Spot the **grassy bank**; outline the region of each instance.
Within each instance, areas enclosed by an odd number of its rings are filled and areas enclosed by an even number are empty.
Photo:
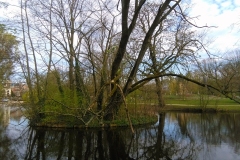
[[[208,112],[208,111],[212,111],[219,112],[217,111],[226,112],[240,112],[240,104],[237,103],[227,98],[212,96],[206,96],[202,97],[198,96],[188,96],[184,97],[178,96],[165,96],[166,106],[164,110],[185,111],[198,111],[200,110]]]
[[[203,97],[195,96],[187,96],[183,97],[179,96],[165,96],[166,107],[160,109],[157,105],[156,99],[145,99],[140,96],[139,99],[133,99],[127,103],[127,112],[125,106],[122,106],[114,120],[110,122],[105,121],[96,117],[87,124],[84,124],[79,117],[73,116],[69,114],[60,114],[54,115],[49,113],[44,115],[46,116],[34,125],[41,126],[62,128],[74,128],[97,127],[113,127],[126,126],[130,125],[128,117],[130,118],[131,122],[133,126],[147,124],[156,122],[158,118],[157,115],[158,111],[169,112],[169,111],[186,112],[240,112],[240,104],[237,103],[229,99],[221,97],[207,96]],[[53,108],[51,105],[51,111]]]
[[[161,111],[175,111],[192,112],[240,112],[240,105],[216,105],[218,106],[212,105],[208,105],[204,107],[197,105],[180,104],[167,104],[165,108],[161,109]]]
[[[166,103],[171,104],[182,104],[199,105],[203,104],[212,105],[240,105],[232,100],[228,99],[228,98],[212,96],[201,96],[194,95],[190,96],[184,96],[186,97],[180,96],[165,96],[165,99]]]
[[[195,110],[200,111],[198,110],[211,111],[213,110],[218,111],[232,111],[232,112],[236,111],[240,112],[240,104],[237,103],[227,98],[208,95],[191,95],[185,96],[169,95],[165,95],[164,98],[166,105],[165,110],[176,110],[180,111]],[[137,98],[133,98],[127,102],[129,102],[128,104],[133,111],[134,108],[138,109],[140,105],[142,105],[148,108],[144,110],[148,111],[149,107],[146,106],[158,106],[157,97],[149,97],[151,96],[145,97],[135,97]]]

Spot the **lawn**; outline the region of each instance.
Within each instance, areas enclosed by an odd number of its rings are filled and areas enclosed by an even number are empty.
[[[212,96],[198,96],[194,95],[196,96],[188,96],[184,97],[176,96],[165,96],[165,101],[168,109],[171,110],[183,110],[190,109],[188,110],[195,109],[200,109],[204,110],[213,109],[216,111],[240,111],[240,104],[239,104],[234,101],[227,98]]]

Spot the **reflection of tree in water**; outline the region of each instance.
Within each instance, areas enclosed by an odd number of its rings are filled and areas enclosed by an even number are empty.
[[[130,141],[130,145],[128,145],[127,146],[126,141],[123,140],[123,136],[118,132],[110,131],[108,132],[107,133],[108,140],[109,146],[109,158],[113,160],[124,160],[124,159],[128,160],[132,160],[133,158],[130,157],[129,153],[132,141],[132,138]]]
[[[179,128],[180,128],[181,134],[186,136],[190,138],[191,140],[192,142],[193,140],[193,139],[191,135],[190,133],[189,135],[188,126],[187,128],[188,119],[187,115],[189,114],[183,113],[179,113],[181,114],[177,114],[176,116]]]
[[[185,138],[174,126],[174,129],[168,130],[168,129],[165,125],[166,121],[165,120],[165,113],[161,113],[160,115],[159,113],[159,124],[157,127],[150,130],[145,130],[148,132],[144,134],[145,140],[143,144],[144,151],[139,158],[140,159],[159,159],[163,160],[178,159],[194,159],[195,153],[198,149],[198,146],[194,145],[196,144],[188,138],[184,139]]]
[[[116,160],[119,159],[130,159],[127,152],[125,152],[126,145],[123,140],[121,134],[117,131],[79,131],[65,130],[59,131],[49,131],[38,129],[34,130],[32,129],[29,137],[28,144],[27,155],[26,153],[25,159],[45,159],[49,158],[62,159],[112,159]]]
[[[190,137],[196,141],[201,141],[202,143],[206,143],[206,147],[208,147],[208,145],[221,145],[222,143],[226,143],[233,147],[236,153],[240,151],[240,135],[239,137],[240,129],[240,114],[226,113],[211,114],[189,113],[173,113],[171,114],[171,118],[176,117],[176,121],[178,122],[181,133],[186,135]]]
[[[5,117],[4,112],[2,108],[0,108],[0,159],[4,160],[4,159],[8,160],[7,159],[15,160],[15,159],[17,160],[18,159],[16,155],[15,151],[11,146],[12,142],[10,138],[7,135],[5,131],[6,131],[6,127],[7,127],[5,123]]]
[[[240,129],[240,114],[222,114],[218,113],[220,114],[212,114],[214,115],[208,114],[202,114],[201,116],[202,122],[202,128],[198,129],[201,130],[204,135],[202,138],[207,142],[215,145],[220,144],[224,142],[226,142],[236,149],[234,150],[240,152],[240,135],[239,137]]]
[[[158,159],[162,160],[177,159],[196,159],[202,149],[202,144],[206,142],[210,144],[220,143],[224,141],[229,142],[235,147],[236,152],[239,152],[239,139],[238,134],[240,130],[239,122],[240,116],[236,114],[219,114],[215,115],[203,114],[189,114],[171,113],[165,114],[163,113],[159,115],[159,120],[158,125],[147,126],[143,128],[135,128],[136,133],[133,138],[130,130],[127,128],[122,128],[119,130],[89,130],[55,130],[31,129],[22,136],[22,140],[19,139],[16,146],[20,148],[22,146],[27,146],[22,158],[26,159],[97,159],[101,160],[110,159],[118,160],[131,159]],[[7,145],[12,146],[8,142]],[[7,153],[10,155],[11,151]]]
[[[47,131],[39,129],[34,130],[32,129],[29,137],[28,146],[28,152],[25,159],[45,159],[49,158],[58,159],[109,159],[115,160],[136,159],[171,159],[175,157],[174,159],[193,159],[194,154],[193,150],[196,148],[192,142],[190,141],[185,144],[183,142],[179,141],[176,142],[176,139],[181,139],[181,137],[175,137],[180,133],[175,133],[171,135],[167,135],[164,131],[165,119],[165,114],[161,114],[159,118],[159,125],[154,127],[148,128],[142,128],[136,129],[135,137],[133,137],[130,130],[126,129],[117,130],[99,131],[93,131],[89,130],[85,131],[74,131],[70,130],[64,131]]]
[[[1,118],[0,121],[2,122],[0,122],[2,126],[7,126],[9,122],[10,116],[10,107],[3,105],[1,105],[0,108],[0,114]]]
[[[188,127],[190,128],[189,129],[192,133],[192,135],[197,135],[197,136],[202,138],[203,140],[207,142],[211,142],[213,144],[219,144],[225,141],[232,143],[236,142],[240,143],[240,138],[238,133],[240,133],[240,123],[239,118],[240,120],[240,114],[224,114],[218,113],[220,114],[189,114],[188,126],[190,124],[192,125]],[[193,125],[197,127],[190,127],[194,126]]]

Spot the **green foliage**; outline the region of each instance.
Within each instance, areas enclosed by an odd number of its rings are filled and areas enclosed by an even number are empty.
[[[1,67],[0,74],[0,80],[6,79],[10,78],[9,77],[12,73],[13,65],[15,58],[15,54],[17,50],[18,41],[17,41],[15,36],[7,31],[5,25],[0,24],[0,69]]]
[[[29,92],[26,92],[22,94],[22,100],[29,103]]]
[[[3,94],[4,96],[4,89],[2,83],[0,83],[0,98]]]
[[[27,91],[23,93],[22,96],[22,100],[28,103],[30,103],[29,91]],[[38,101],[39,103],[39,100],[37,96],[36,90],[33,90],[33,96],[34,104],[31,105],[37,104]]]

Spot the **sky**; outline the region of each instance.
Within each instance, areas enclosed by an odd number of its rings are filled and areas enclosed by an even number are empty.
[[[211,26],[215,26],[210,28],[208,32],[208,36],[212,41],[208,48],[211,52],[215,52],[215,54],[219,52],[224,52],[235,49],[240,48],[240,0],[192,0],[193,6],[193,7],[190,13],[193,17],[198,17],[195,19],[195,23],[199,26],[204,26],[206,25]]]
[[[212,40],[210,44],[209,42],[208,50],[215,54],[219,52],[223,52],[240,48],[240,0],[190,0],[192,4],[192,8],[190,11],[190,16],[195,17],[192,22],[198,26],[215,26],[209,28],[207,33],[207,37]],[[6,10],[0,9],[0,17],[7,13],[9,11],[13,12],[16,7],[10,7]],[[13,4],[17,4],[19,0],[0,0],[0,1],[4,1]]]

